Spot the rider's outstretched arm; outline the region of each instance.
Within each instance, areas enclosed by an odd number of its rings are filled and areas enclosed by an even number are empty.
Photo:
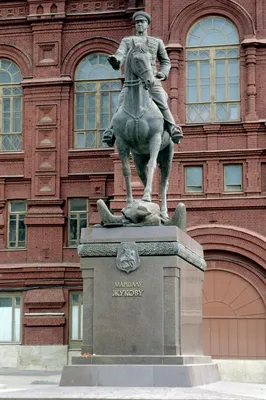
[[[124,62],[126,57],[129,50],[129,48],[126,40],[124,38],[121,42],[119,47],[115,54],[109,57],[108,60],[114,69],[119,69],[119,68]]]

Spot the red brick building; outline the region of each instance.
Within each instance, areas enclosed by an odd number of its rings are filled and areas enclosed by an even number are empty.
[[[143,8],[152,15],[151,35],[162,38],[168,50],[172,65],[170,76],[165,84],[173,114],[184,130],[184,140],[176,147],[168,196],[171,213],[179,201],[185,202],[188,213],[188,233],[203,245],[208,266],[205,276],[203,298],[204,324],[204,350],[215,358],[264,359],[266,355],[266,298],[265,294],[266,238],[265,212],[266,206],[266,10],[264,0],[98,0],[8,0],[0,3],[0,273],[0,346],[3,365],[29,367],[39,364],[43,367],[61,366],[66,362],[68,349],[79,348],[82,335],[82,283],[76,247],[81,227],[98,222],[96,202],[99,198],[105,199],[116,213],[124,206],[125,190],[118,156],[114,149],[103,147],[101,137],[115,108],[121,84],[120,73],[112,70],[107,61],[106,56],[115,52],[122,38],[134,33],[133,12]],[[140,196],[142,188],[133,170],[134,194]],[[158,201],[158,178],[154,186],[154,200]]]

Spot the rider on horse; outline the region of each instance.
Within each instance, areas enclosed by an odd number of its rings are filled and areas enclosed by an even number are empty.
[[[118,70],[125,60],[126,56],[132,45],[132,38],[134,38],[135,43],[145,43],[148,47],[151,58],[151,65],[156,78],[155,84],[149,91],[152,98],[160,110],[164,118],[165,124],[165,128],[170,135],[173,142],[178,144],[183,135],[181,127],[177,126],[167,103],[168,96],[161,84],[161,80],[166,80],[169,74],[171,66],[169,58],[163,42],[161,39],[148,36],[147,33],[148,26],[151,22],[151,16],[147,13],[143,11],[139,11],[134,14],[133,17],[136,27],[136,36],[133,37],[127,37],[123,39],[115,55],[108,57],[108,61],[115,70]],[[112,147],[115,141],[115,138],[112,127],[112,120],[110,126],[104,133],[103,138],[103,142]],[[124,97],[124,88],[123,88],[119,97],[118,106],[117,111],[123,103]],[[160,66],[160,71],[158,72],[156,68],[156,59],[158,59]]]

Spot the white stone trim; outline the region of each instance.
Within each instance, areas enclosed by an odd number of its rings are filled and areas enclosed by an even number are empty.
[[[42,312],[38,313],[24,313],[24,316],[36,316],[34,317],[39,316],[64,316],[65,314],[65,313],[49,312]]]

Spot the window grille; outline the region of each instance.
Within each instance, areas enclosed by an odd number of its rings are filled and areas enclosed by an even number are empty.
[[[107,60],[107,55],[98,53],[89,55],[82,60],[78,66],[75,75],[75,114],[74,129],[75,135],[74,148],[89,148],[106,147],[102,142],[103,131],[107,128],[116,109],[119,95],[121,89],[120,72],[113,70]]]
[[[240,120],[240,77],[239,68],[239,38],[237,30],[233,23],[225,18],[214,16],[210,16],[199,21],[191,28],[187,37],[186,50],[187,77],[186,80],[186,119],[188,123],[234,122]]]
[[[22,88],[20,85],[22,78],[19,68],[12,61],[5,59],[0,59],[0,151],[20,151],[22,146]]]

